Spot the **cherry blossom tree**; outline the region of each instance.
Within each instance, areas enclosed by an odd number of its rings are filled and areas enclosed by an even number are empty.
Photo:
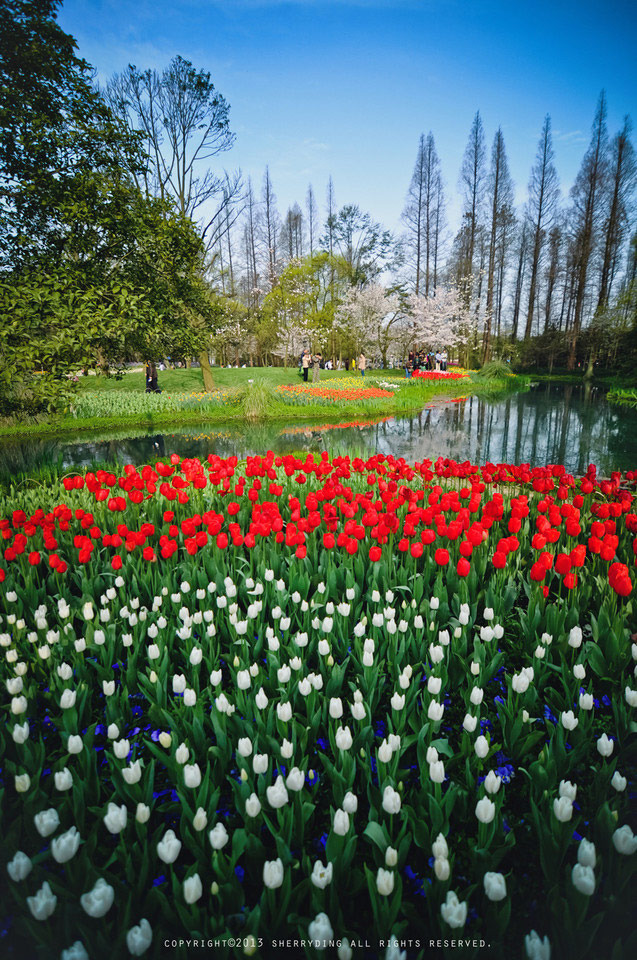
[[[368,349],[380,354],[384,367],[387,363],[387,355],[391,346],[395,341],[398,326],[404,315],[399,295],[394,292],[388,292],[381,284],[371,283],[362,288],[351,288],[337,312],[338,321],[347,331],[355,342],[357,351]]]
[[[413,342],[416,346],[436,350],[445,348],[450,351],[456,351],[464,357],[464,362],[468,363],[468,353],[475,334],[476,316],[457,286],[437,287],[434,296],[429,297],[412,295],[409,302],[411,319],[413,324]]]

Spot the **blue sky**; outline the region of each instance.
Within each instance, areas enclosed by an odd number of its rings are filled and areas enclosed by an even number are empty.
[[[96,67],[101,81],[131,62],[141,68],[165,66],[176,53],[208,71],[231,107],[231,126],[237,135],[236,145],[221,161],[229,169],[240,167],[259,186],[268,163],[281,213],[295,200],[302,203],[311,181],[322,211],[328,175],[333,177],[337,204],[355,202],[390,228],[397,229],[415,159],[419,135],[432,129],[441,159],[454,227],[459,213],[456,184],[472,117],[480,109],[489,147],[498,124],[502,126],[519,203],[523,201],[543,118],[548,111],[552,118],[557,166],[564,194],[570,188],[585,149],[599,91],[607,89],[611,135],[627,113],[636,114],[637,68],[634,52],[637,35],[637,4],[623,0],[568,0],[521,0],[260,0],[65,0],[59,18],[62,27],[77,38],[80,54]]]

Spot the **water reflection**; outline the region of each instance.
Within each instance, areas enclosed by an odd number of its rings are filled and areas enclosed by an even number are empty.
[[[328,450],[332,453],[371,453],[376,451],[405,457],[409,461],[446,456],[476,462],[528,462],[532,465],[563,463],[570,472],[583,473],[592,461],[604,475],[615,469],[637,468],[637,411],[607,404],[603,391],[574,384],[541,383],[526,391],[492,399],[472,397],[461,403],[440,401],[430,404],[417,415],[364,424],[311,424],[304,423],[251,425],[230,423],[180,429],[164,434],[140,431],[135,437],[128,431],[92,435],[91,439],[69,437],[39,441],[4,441],[0,446],[0,472],[15,476],[52,464],[64,468],[89,466],[97,460],[143,463],[176,451],[179,455],[204,457],[212,451],[225,457],[234,454],[240,457],[272,448],[277,453]]]

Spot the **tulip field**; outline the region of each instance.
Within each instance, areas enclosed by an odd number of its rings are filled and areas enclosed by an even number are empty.
[[[390,456],[278,457],[181,460],[177,455],[139,468],[130,465],[13,486],[0,503],[0,760],[0,954],[15,958],[226,957],[507,957],[537,960],[621,959],[637,955],[633,906],[636,863],[637,653],[634,595],[637,516],[633,502],[637,474],[573,477],[559,466],[404,461]]]

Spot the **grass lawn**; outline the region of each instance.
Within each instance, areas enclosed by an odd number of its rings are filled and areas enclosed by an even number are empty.
[[[302,382],[297,367],[271,367],[235,368],[212,367],[215,387],[230,389],[244,385],[250,380],[264,380],[273,385],[294,384]],[[143,369],[127,372],[120,378],[89,375],[81,379],[80,389],[96,391],[113,390],[128,392],[145,392],[145,375]],[[158,374],[159,387],[165,392],[199,392],[204,390],[201,368],[162,370]],[[359,372],[355,372],[321,370],[320,375],[321,380],[345,377],[364,382]],[[402,370],[388,370],[386,371],[369,371],[365,379],[374,374],[392,378],[405,377]],[[309,382],[312,383],[312,375],[310,371]]]
[[[277,386],[303,384],[296,367],[280,368],[214,368],[216,393],[204,394],[200,368],[161,371],[158,377],[162,394],[146,394],[144,371],[127,371],[120,379],[91,375],[81,380],[71,411],[36,422],[11,421],[0,423],[0,436],[57,436],[142,425],[164,429],[187,424],[250,422],[270,420],[329,422],[365,420],[414,413],[434,399],[451,399],[476,393],[491,394],[524,388],[524,378],[509,377],[499,382],[482,380],[474,374],[467,378],[441,381],[406,379],[402,370],[369,371],[363,379],[358,372],[321,371],[318,387],[333,381],[340,392],[340,399],[304,393],[284,396],[274,392]],[[385,391],[365,395],[358,392],[370,388]],[[399,389],[387,389],[394,382]]]

